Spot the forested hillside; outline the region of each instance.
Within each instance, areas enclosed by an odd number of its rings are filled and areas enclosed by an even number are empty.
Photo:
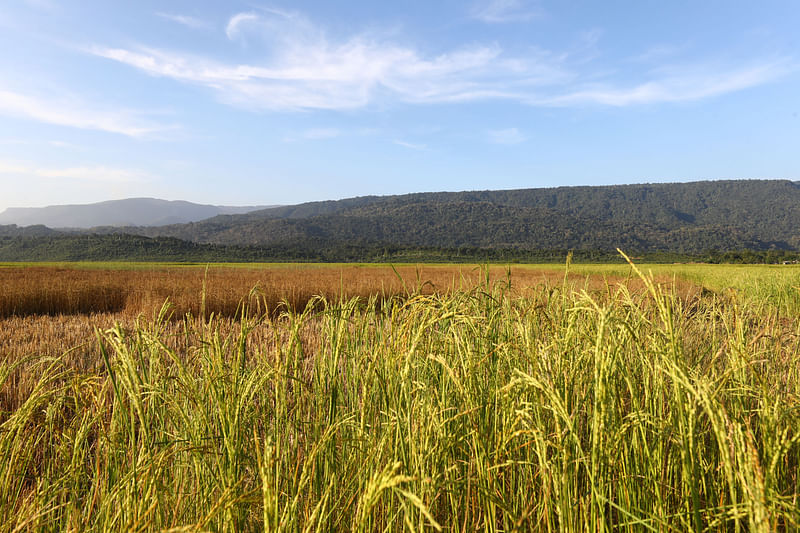
[[[36,237],[50,235],[60,235],[61,233],[42,225],[34,225],[21,227],[14,224],[10,224],[8,225],[0,225],[0,237]]]
[[[579,257],[598,258],[613,256],[617,247],[633,254],[668,257],[721,258],[750,261],[766,257],[765,251],[800,251],[800,186],[796,182],[747,180],[686,183],[489,191],[425,193],[396,196],[355,198],[266,209],[240,215],[224,215],[197,222],[156,227],[99,227],[84,232],[60,233],[43,226],[0,226],[0,260],[82,259],[255,260],[361,261],[374,260],[518,260],[557,259],[573,249]],[[750,249],[750,256],[724,254]],[[777,260],[784,256],[772,253],[769,260]]]
[[[713,249],[799,249],[800,238],[800,185],[790,181],[743,180],[670,184],[660,184],[444,193],[423,193],[399,196],[358,198],[262,210],[244,215],[220,216],[196,223],[149,228],[124,228],[117,231],[153,236],[167,236],[203,243],[247,245],[267,245],[297,243],[322,238],[330,243],[390,244],[407,246],[517,248],[530,250],[560,248],[611,250],[617,247],[638,251],[665,251],[695,253]]]

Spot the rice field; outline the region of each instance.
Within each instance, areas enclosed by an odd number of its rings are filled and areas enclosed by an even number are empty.
[[[0,530],[115,531],[794,531],[800,529],[800,269],[695,265],[523,267],[358,267],[169,268],[153,264],[139,269],[9,266],[0,274]]]

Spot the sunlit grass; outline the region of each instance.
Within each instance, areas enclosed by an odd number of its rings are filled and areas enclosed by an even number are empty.
[[[3,529],[85,530],[338,531],[770,531],[800,529],[800,323],[788,306],[770,302],[765,284],[743,274],[738,295],[714,291],[685,295],[628,266],[601,272],[638,279],[638,285],[574,283],[562,274],[517,293],[514,278],[490,277],[444,293],[420,293],[415,285],[388,297],[311,300],[308,307],[274,316],[258,312],[257,295],[250,296],[236,319],[207,316],[168,321],[168,305],[138,320],[97,330],[97,357],[77,362],[78,353],[4,360],[0,369],[0,518]],[[778,278],[777,287],[791,287],[792,276]],[[734,279],[734,270],[724,270],[717,279]],[[670,275],[649,265],[655,276]]]

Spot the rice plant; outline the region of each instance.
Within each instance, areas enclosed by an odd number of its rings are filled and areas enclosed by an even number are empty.
[[[637,283],[577,284],[567,273],[524,291],[515,289],[514,275],[486,277],[446,292],[423,291],[421,283],[394,294],[368,297],[311,298],[305,308],[285,307],[281,315],[265,312],[256,291],[243,299],[234,319],[209,312],[204,317],[173,313],[168,302],[145,317],[95,330],[96,365],[74,363],[74,354],[5,358],[0,369],[0,517],[2,530],[345,531],[788,531],[800,529],[800,339],[797,318],[781,306],[710,291],[689,295],[630,266]]]

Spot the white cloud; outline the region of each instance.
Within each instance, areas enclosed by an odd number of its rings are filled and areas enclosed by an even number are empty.
[[[207,29],[211,27],[209,23],[196,17],[185,15],[165,13],[163,12],[156,12],[156,16],[178,23],[192,29]]]
[[[231,41],[238,36],[242,30],[242,27],[248,24],[259,20],[259,16],[255,13],[240,13],[232,16],[226,27],[226,34]]]
[[[674,56],[681,52],[685,46],[678,46],[667,44],[661,44],[652,46],[637,54],[631,57],[630,61],[634,62],[647,63],[661,62]]]
[[[567,92],[563,94],[539,100],[538,104],[557,106],[568,106],[584,104],[597,104],[617,107],[668,102],[693,101],[738,91],[768,83],[790,72],[793,68],[785,61],[770,62],[728,70],[720,70],[703,73],[701,68],[677,69],[673,68],[663,73],[661,78],[629,87],[618,87],[600,84]]]
[[[348,109],[361,108],[384,98],[421,103],[454,102],[493,98],[519,98],[532,87],[554,83],[568,75],[557,61],[543,51],[524,58],[507,58],[498,45],[479,45],[464,47],[426,58],[414,48],[378,41],[359,35],[337,42],[332,42],[300,15],[269,11],[264,13],[242,13],[231,18],[227,30],[231,39],[242,36],[246,26],[248,31],[263,38],[269,47],[266,60],[257,64],[231,64],[200,56],[144,47],[132,49],[95,46],[88,49],[89,53],[132,66],[154,76],[168,77],[183,82],[205,86],[217,92],[223,102],[255,110]]]
[[[336,138],[341,136],[345,133],[340,129],[334,128],[320,127],[322,128],[311,128],[298,133],[293,133],[284,137],[283,142],[296,142],[300,140],[324,140]]]
[[[95,46],[86,50],[91,54],[131,66],[153,76],[166,77],[185,83],[208,87],[224,103],[255,111],[332,110],[358,109],[385,102],[425,104],[505,99],[536,106],[568,106],[592,104],[618,106],[689,100],[716,96],[773,81],[787,72],[788,62],[784,60],[755,63],[750,66],[702,64],[631,74],[625,80],[615,79],[615,69],[605,66],[597,72],[587,63],[596,53],[575,57],[576,53],[558,53],[540,49],[530,49],[523,55],[510,55],[497,44],[474,44],[431,55],[410,47],[359,34],[331,41],[323,30],[298,13],[275,10],[262,10],[236,14],[229,20],[226,30],[230,39],[241,39],[263,47],[259,52],[260,60],[253,62],[227,62],[204,56],[147,47],[121,48]],[[524,9],[521,3],[506,0],[483,5],[495,19]]]
[[[82,146],[62,140],[47,140],[39,139],[35,140],[31,139],[7,138],[0,138],[0,145],[46,145],[58,148],[74,150],[81,150],[85,148]]]
[[[59,148],[72,149],[82,149],[82,147],[78,145],[66,141],[56,140],[51,140],[47,142],[50,146]]]
[[[478,0],[472,7],[470,14],[475,19],[488,23],[496,23],[519,22],[530,20],[541,15],[540,11],[528,5],[521,0]]]
[[[393,143],[400,146],[411,149],[416,150],[427,150],[427,146],[424,144],[413,143],[400,140],[394,140]]]
[[[312,43],[324,39],[323,32],[300,12],[261,7],[258,12],[254,11],[237,13],[230,18],[226,27],[226,34],[230,40],[254,38],[264,42],[285,47],[290,47],[302,43]]]
[[[0,114],[10,116],[22,117],[56,125],[109,132],[138,138],[151,136],[175,127],[158,124],[143,118],[141,113],[123,110],[104,110],[88,106],[84,103],[75,99],[53,97],[49,98],[39,97],[0,89]]]
[[[328,139],[338,137],[341,135],[341,130],[334,128],[312,128],[303,132],[302,137],[306,139],[313,140],[317,140]]]
[[[489,141],[494,144],[501,144],[508,145],[519,144],[527,140],[526,136],[516,128],[506,128],[508,129],[490,130],[487,133]]]
[[[151,180],[152,176],[143,171],[104,166],[79,166],[63,168],[42,167],[30,164],[5,161],[0,161],[0,175],[9,175],[17,177],[36,178],[44,178],[50,180],[58,180],[62,179],[111,184],[120,184],[143,183]]]
[[[0,198],[0,211],[11,206],[34,206],[59,205],[77,203],[81,204],[118,198],[149,196],[159,197],[167,193],[157,177],[143,170],[101,165],[52,166],[26,161],[12,161],[0,159],[0,190],[4,191]]]

